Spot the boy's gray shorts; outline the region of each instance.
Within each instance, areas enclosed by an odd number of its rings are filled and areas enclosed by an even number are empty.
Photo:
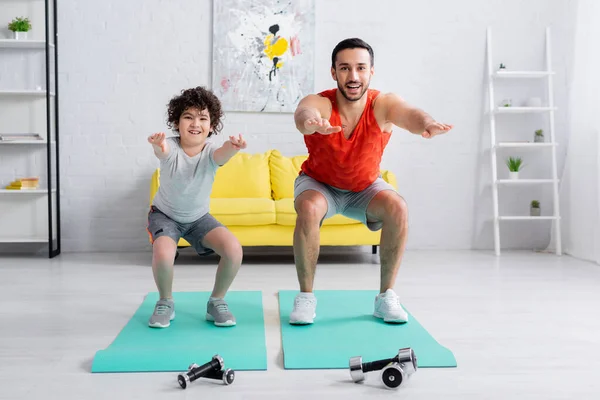
[[[295,180],[294,189],[294,197],[295,199],[302,193],[307,190],[314,190],[322,194],[325,198],[327,202],[328,208],[327,212],[321,223],[326,219],[332,217],[337,214],[341,214],[345,216],[359,221],[365,225],[372,231],[377,231],[381,229],[383,224],[382,222],[367,222],[367,208],[371,200],[380,192],[386,190],[391,190],[397,193],[393,186],[380,177],[365,189],[359,192],[354,192],[347,190],[342,190],[318,181],[307,175],[302,172]]]
[[[151,206],[148,216],[148,225],[147,229],[152,243],[159,237],[164,236],[168,236],[178,243],[182,236],[195,250],[200,255],[207,255],[214,254],[213,250],[202,245],[203,238],[214,228],[225,226],[208,213],[191,223],[180,223],[173,220],[154,206]]]

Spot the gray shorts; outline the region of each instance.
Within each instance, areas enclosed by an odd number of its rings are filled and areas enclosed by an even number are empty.
[[[148,226],[147,228],[152,244],[158,237],[165,236],[172,238],[177,244],[182,236],[187,241],[188,241],[199,255],[207,255],[214,254],[213,250],[202,245],[202,240],[209,232],[218,227],[225,226],[208,213],[191,223],[180,223],[173,220],[154,206],[151,206],[148,216]]]
[[[341,214],[347,217],[359,221],[368,227],[372,231],[377,231],[381,229],[383,224],[381,221],[375,222],[367,222],[367,208],[371,200],[380,192],[386,190],[391,190],[397,193],[393,186],[380,177],[365,189],[359,192],[354,192],[347,190],[342,190],[318,181],[307,175],[301,172],[295,181],[294,188],[294,198],[296,198],[302,193],[307,190],[314,190],[320,193],[325,197],[328,207],[327,212],[320,224],[326,219],[332,217],[337,214]]]

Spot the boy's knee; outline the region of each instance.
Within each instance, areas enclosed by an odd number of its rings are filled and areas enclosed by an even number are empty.
[[[243,250],[241,245],[238,240],[230,242],[223,247],[223,253],[221,256],[229,261],[234,264],[241,264],[243,257]]]
[[[154,241],[153,246],[153,255],[157,263],[161,264],[168,264],[173,262],[176,253],[177,247],[176,243],[169,237],[165,236],[161,236]]]

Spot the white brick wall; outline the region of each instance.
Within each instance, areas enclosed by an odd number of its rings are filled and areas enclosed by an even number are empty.
[[[495,59],[515,68],[543,68],[544,29],[548,24],[554,28],[555,97],[559,110],[556,119],[562,156],[566,141],[568,70],[574,30],[573,2],[565,0],[542,1],[396,1],[316,1],[316,89],[320,90],[334,86],[329,71],[331,50],[341,38],[360,36],[375,48],[375,75],[371,86],[384,91],[394,91],[442,121],[457,126],[449,135],[428,141],[396,129],[383,160],[383,168],[394,170],[410,209],[410,248],[493,248],[489,155],[489,138],[484,110],[485,90],[485,28],[492,24],[495,34]],[[187,87],[211,83],[212,1],[116,0],[93,1],[61,0],[59,10],[59,47],[61,123],[62,217],[64,251],[109,251],[149,249],[145,228],[150,176],[157,164],[145,139],[148,134],[165,129],[165,106],[172,95]],[[301,136],[294,128],[292,115],[228,113],[223,135],[243,133],[248,137],[250,153],[278,147],[286,156],[306,152]],[[549,238],[549,225],[515,224],[502,226],[503,246],[526,248],[543,245]],[[530,136],[537,123],[526,116],[522,123],[511,117],[504,126],[514,135]],[[525,189],[521,201],[504,199],[512,207],[527,207],[532,195]],[[535,160],[527,158],[528,168],[523,174],[536,174]],[[549,207],[550,191],[535,194]],[[529,89],[514,87],[529,96]]]

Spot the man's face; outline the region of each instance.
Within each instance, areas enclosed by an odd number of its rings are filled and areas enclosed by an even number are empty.
[[[335,69],[331,68],[332,77],[338,83],[338,88],[344,97],[350,101],[356,101],[360,100],[369,87],[370,81],[375,69],[371,66],[370,54],[366,49],[358,48],[353,49],[346,49],[339,52],[336,56]]]
[[[202,144],[206,139],[211,130],[210,114],[207,109],[201,110],[194,108],[187,108],[181,115],[177,126],[181,140],[187,144],[193,145],[198,144]]]

